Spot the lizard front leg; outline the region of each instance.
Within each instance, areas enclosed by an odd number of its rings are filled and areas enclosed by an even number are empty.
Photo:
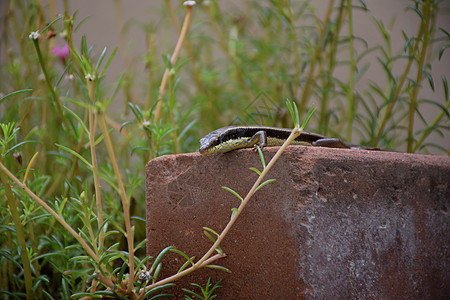
[[[267,146],[267,136],[266,132],[262,130],[257,132],[251,137],[249,138],[247,142],[249,147],[253,147],[260,146],[261,149]]]

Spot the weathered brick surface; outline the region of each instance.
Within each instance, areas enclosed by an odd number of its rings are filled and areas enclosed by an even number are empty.
[[[222,288],[218,290],[218,299],[446,299],[450,293],[450,158],[397,153],[318,148],[297,146],[289,148],[270,172],[267,178],[276,178],[275,182],[261,189],[250,202],[223,243],[222,248],[228,256],[216,262],[232,270],[232,274],[206,269],[201,270],[178,282],[178,288],[189,287],[188,282],[205,283],[209,276],[214,281],[224,279]],[[259,156],[250,150],[240,150],[225,154],[202,156],[196,153],[160,157],[149,162],[146,168],[148,254],[155,256],[166,246],[173,245],[191,256],[201,257],[211,244],[201,231],[206,226],[220,232],[229,220],[232,208],[239,206],[239,200],[220,187],[227,186],[245,195],[256,179],[256,174],[248,169],[252,166],[260,167]],[[178,256],[170,254],[164,261],[164,276],[174,273],[184,261]],[[267,162],[278,148],[268,148],[264,151]]]

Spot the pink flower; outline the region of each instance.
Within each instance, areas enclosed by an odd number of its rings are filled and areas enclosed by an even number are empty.
[[[61,47],[55,46],[52,51],[53,55],[54,55],[60,58],[60,60],[64,62],[67,56],[69,55],[70,51],[68,46],[67,44],[63,47]]]

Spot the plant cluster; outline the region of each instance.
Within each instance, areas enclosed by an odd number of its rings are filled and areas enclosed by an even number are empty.
[[[440,1],[411,1],[409,9],[416,15],[418,24],[417,35],[409,36],[403,31],[404,46],[398,54],[392,47],[392,31],[382,21],[373,19],[385,43],[371,48],[364,39],[353,35],[355,12],[371,14],[364,1],[330,0],[324,18],[317,16],[311,1],[248,1],[243,4],[248,14],[224,11],[218,1],[188,1],[176,6],[170,1],[164,1],[162,19],[143,27],[148,49],[139,63],[145,65],[146,73],[142,82],[131,64],[114,84],[104,78],[118,51],[104,48],[98,54],[85,35],[77,42],[73,34],[81,30],[86,19],[71,11],[68,0],[63,1],[64,13],[58,16],[54,14],[54,0],[46,7],[39,2],[9,0],[1,16],[0,123],[0,297],[15,299],[59,299],[101,297],[137,299],[163,297],[165,288],[171,287],[177,278],[203,267],[227,270],[212,263],[226,255],[219,245],[255,191],[273,180],[262,181],[264,176],[288,144],[289,140],[266,166],[261,150],[262,171],[252,168],[260,177],[246,197],[242,197],[229,188],[225,188],[241,200],[241,206],[232,209],[230,221],[221,234],[205,226],[204,234],[214,243],[198,261],[170,245],[152,257],[145,257],[145,235],[144,196],[144,165],[150,159],[164,154],[196,151],[199,137],[214,129],[234,123],[294,127],[291,140],[311,121],[310,127],[323,134],[350,139],[355,131],[361,135],[362,143],[385,148],[427,153],[433,149],[450,154],[448,142],[434,143],[426,142],[430,135],[448,136],[450,103],[446,75],[436,79],[431,69],[431,61],[448,59],[450,35],[444,28],[435,28]],[[158,31],[169,24],[180,33],[172,54],[158,55]],[[159,278],[163,259],[168,252],[178,253],[186,261],[177,274],[167,278]],[[359,83],[371,69],[365,58],[374,54],[385,73],[385,85],[371,81],[364,87]],[[186,296],[213,300],[218,285],[207,281],[205,288],[195,283],[203,295],[185,289]],[[444,90],[442,100],[422,99],[419,92],[425,87]],[[422,113],[427,104],[439,108],[431,118]],[[342,67],[349,71],[346,79],[335,75]],[[315,101],[319,113],[307,109]],[[288,108],[284,108],[285,98],[293,99]],[[300,127],[300,119],[306,120]]]

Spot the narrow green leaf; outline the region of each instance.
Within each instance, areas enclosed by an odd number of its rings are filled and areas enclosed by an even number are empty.
[[[77,64],[82,70],[83,72],[83,76],[84,76],[89,73],[89,72],[84,63],[84,58],[83,60],[82,56],[76,49],[69,46],[69,49],[71,54],[74,58],[74,60]],[[81,75],[80,77],[82,77]]]
[[[312,104],[309,110],[301,127],[300,127],[302,131],[305,127],[306,128],[307,125],[314,114],[316,110],[316,108],[314,108],[314,104]]]
[[[185,59],[185,60],[175,67],[175,72],[178,73],[181,68],[186,64],[188,63],[190,59]]]
[[[295,102],[292,102],[288,99],[286,99],[286,106],[287,106],[293,120],[294,124],[294,126],[296,126],[298,127],[300,123],[300,119],[298,110],[297,106]]]
[[[405,40],[405,43],[403,49],[406,53],[406,50],[409,50],[409,53],[411,53],[413,45],[413,40],[412,38],[408,38],[407,34],[402,29],[402,34]]]
[[[222,189],[224,189],[228,191],[234,195],[239,199],[242,201],[243,201],[243,198],[236,192],[230,188],[223,186],[222,185]]]
[[[187,260],[177,272],[178,273],[182,272],[185,268],[186,269],[189,264],[193,265],[192,266],[194,265],[193,261],[195,258],[195,256],[192,257],[188,259],[190,260]]]
[[[69,108],[66,106],[64,106],[64,107],[71,115],[77,119],[79,123],[82,127],[86,134],[89,134],[89,131],[87,127],[78,115]]]
[[[82,156],[73,150],[69,148],[59,144],[56,144],[56,146],[70,153],[78,158],[83,162],[90,168],[92,169],[92,165]]]
[[[1,103],[8,98],[22,93],[30,92],[33,90],[31,89],[22,89],[24,90],[20,90],[12,92],[4,96],[0,99],[0,103]]]
[[[150,300],[165,299],[171,297],[171,298],[176,296],[172,294],[158,294],[160,295],[153,296],[153,297],[148,300]]]
[[[127,121],[122,124],[121,125],[119,131],[119,132],[123,131],[121,130],[128,125],[136,124],[136,122],[132,121]]]
[[[26,144],[33,143],[41,143],[38,141],[31,140],[29,141],[24,141],[17,144],[12,147],[7,151],[5,152],[5,156],[6,155],[13,151],[19,147],[20,147]]]
[[[162,285],[149,290],[149,291],[146,292],[143,298],[144,299],[145,299],[152,294],[160,291],[167,288],[175,286],[175,284],[173,283],[169,283]]]
[[[185,292],[195,296],[196,298],[201,299],[205,299],[202,296],[194,292],[184,288],[182,290]],[[185,295],[185,300],[191,300],[191,299],[193,300],[193,298],[187,295]],[[200,288],[202,287],[197,284],[190,283],[192,284],[190,285],[196,286]]]
[[[119,295],[112,291],[108,291],[104,290],[106,291],[97,291],[93,294],[96,295],[109,296],[110,298],[124,300],[128,300],[128,298],[119,296]]]
[[[136,118],[139,122],[143,122],[144,118],[143,112],[137,104],[136,105],[130,102],[129,101],[128,105],[132,111]]]
[[[86,261],[90,262],[91,261],[89,256],[83,255],[79,255],[81,256],[75,256],[70,258],[69,261]]]
[[[448,84],[448,83],[445,75],[442,75],[441,78],[443,85],[445,98],[448,102],[449,99]]]
[[[95,141],[95,145],[98,145],[103,139],[103,134],[101,134]],[[111,128],[108,130],[108,134],[110,134],[113,130],[113,128]]]
[[[441,58],[445,50],[450,47],[450,44],[446,44],[448,45],[444,45],[443,48],[442,46],[439,52],[439,60],[441,60]]]
[[[67,72],[71,66],[71,62],[70,64],[69,62],[61,74],[57,82],[56,83],[55,87],[58,87],[64,76]]]
[[[299,127],[298,126],[300,123],[300,116],[297,106],[295,102],[293,102],[294,114],[295,114],[294,123],[295,127]]]
[[[104,47],[103,51],[102,52],[99,57],[99,58],[95,67],[95,70],[98,71],[103,60],[105,56],[107,51],[107,47]]]
[[[128,264],[124,263],[123,263],[120,269],[120,271],[117,278],[118,280],[119,285],[123,280],[123,278],[124,274],[128,267]]]
[[[423,72],[426,77],[428,80],[430,86],[433,92],[435,91],[434,86],[434,82],[432,76],[429,72],[425,71]]]
[[[153,276],[152,276],[154,281],[156,281],[162,268],[162,263],[159,263],[156,268],[154,272],[153,271]]]
[[[88,52],[86,39],[86,35],[83,35],[81,41],[81,53],[82,57],[81,57],[82,59],[84,55],[85,59],[88,55]]]
[[[83,297],[94,298],[98,298],[98,299],[102,298],[102,296],[98,294],[97,295],[87,292],[81,292],[73,294],[71,296],[72,299],[78,299]]]
[[[365,11],[367,11],[367,7],[366,3],[362,0],[358,0],[362,6],[362,9]]]
[[[224,254],[221,248],[219,247],[218,246],[215,250],[219,255],[223,256]]]
[[[436,101],[428,99],[422,99],[416,102],[421,104],[423,103],[427,103],[435,106],[440,110],[448,117],[449,117],[449,112],[447,111],[448,103],[447,106],[440,103]],[[418,109],[416,106],[416,110]]]
[[[150,273],[154,273],[153,272],[164,256],[170,251],[176,248],[173,246],[168,246],[160,252],[152,265],[149,271]]]
[[[449,38],[450,40],[450,33],[446,31],[446,30],[441,27],[439,27],[439,30],[445,34],[448,40]]]
[[[414,11],[420,18],[422,22],[424,22],[424,18],[422,13],[419,8],[411,6],[408,7],[408,8]]]
[[[56,260],[56,257],[62,257],[67,259],[68,257],[67,255],[63,253],[51,252],[49,253],[47,253],[33,257],[31,261],[34,262],[34,261],[38,261],[45,258],[51,258],[55,257]]]
[[[381,65],[388,76],[390,82],[396,83],[396,80],[392,73],[390,66],[388,62],[385,62],[378,57],[377,56],[377,60]]]
[[[257,146],[257,149],[260,159],[261,162],[264,170],[266,168],[266,164],[263,153],[260,146]]]
[[[250,170],[254,171],[256,173],[260,176],[261,176],[261,171],[260,171],[257,169],[253,167],[250,167]]]
[[[161,55],[167,69],[171,69],[172,68],[171,59],[169,54],[163,54]]]
[[[271,179],[267,180],[259,185],[256,189],[255,192],[257,191],[264,186],[269,183],[276,181],[276,179]]]
[[[206,265],[208,266],[204,266],[208,268],[220,270],[228,273],[232,273],[231,270],[230,270],[227,268],[222,266],[216,265]]]
[[[188,256],[183,252],[179,250],[174,248],[175,249],[171,249],[170,252],[176,253],[182,256],[187,260],[188,260],[191,258]]]
[[[235,214],[239,213],[239,212],[238,208],[233,208],[231,209],[232,211],[232,218]]]
[[[90,16],[86,16],[88,17],[84,17],[77,25],[74,29],[73,31],[75,32],[79,30],[77,29],[86,21],[90,18],[92,17]],[[74,17],[75,17],[78,11],[77,10],[73,16]]]
[[[5,258],[9,260],[12,263],[19,269],[23,270],[22,267],[21,263],[16,260],[15,260],[13,256],[11,256],[9,251],[0,249],[0,255]]]
[[[134,250],[135,252],[139,249],[147,244],[147,239],[143,239],[140,243],[139,241],[139,244],[134,247]],[[136,255],[135,258],[137,259]],[[131,196],[130,197],[131,199]]]
[[[89,108],[90,104],[86,103],[83,102],[77,99],[72,98],[68,97],[63,97],[64,100],[84,108],[87,109]]]
[[[209,232],[205,231],[203,232],[205,235],[206,236],[214,243],[216,242],[216,240]]]
[[[192,126],[199,120],[195,119],[192,121],[187,125],[183,127],[183,129],[178,136],[179,141],[180,140],[183,140],[184,135],[188,132],[188,130],[192,128]]]
[[[99,76],[100,77],[102,77],[104,73],[105,73],[112,61],[116,54],[118,48],[116,47],[113,51],[106,64],[105,63],[105,67],[102,70],[102,71]]]
[[[43,33],[49,28],[56,22],[63,18],[64,17],[59,17],[57,18],[48,24],[41,32],[42,33]]]
[[[212,233],[218,237],[219,237],[219,234],[215,231],[212,229],[207,227],[203,227],[203,229],[208,231]]]
[[[117,94],[119,90],[122,86],[125,76],[125,73],[123,73],[119,79],[113,92],[109,99],[109,102],[113,101]]]

